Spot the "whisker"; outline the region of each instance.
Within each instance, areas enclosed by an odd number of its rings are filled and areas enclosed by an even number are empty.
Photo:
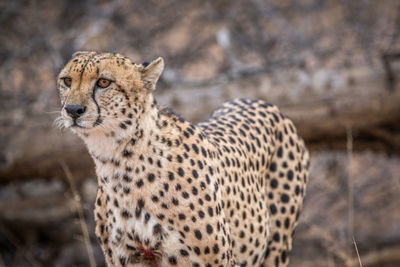
[[[64,129],[65,127],[65,125],[62,117],[60,116],[56,118],[53,122],[53,126],[60,129]]]

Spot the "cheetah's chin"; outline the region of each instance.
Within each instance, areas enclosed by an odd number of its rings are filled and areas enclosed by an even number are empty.
[[[69,120],[64,120],[64,127],[71,130],[75,132],[76,131],[82,131],[89,130],[95,126],[92,125],[94,124],[87,121],[83,121],[81,120],[77,121]]]

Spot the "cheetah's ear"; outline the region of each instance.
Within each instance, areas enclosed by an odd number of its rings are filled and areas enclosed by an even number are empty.
[[[156,84],[163,71],[164,67],[164,62],[163,58],[159,57],[143,68],[141,69],[143,84],[144,84],[144,88],[150,91],[154,90]]]

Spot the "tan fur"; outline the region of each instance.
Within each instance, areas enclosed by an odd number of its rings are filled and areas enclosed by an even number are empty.
[[[154,103],[152,93],[164,67],[164,62],[160,57],[148,65],[136,64],[118,54],[89,52],[77,52],[60,73],[58,81],[62,106],[60,121],[83,139],[95,162],[99,185],[95,209],[96,233],[109,266],[287,266],[293,234],[308,178],[308,152],[290,120],[280,113],[277,107],[264,102],[245,99],[234,100],[223,104],[206,122],[194,125],[162,109]],[[74,120],[66,111],[66,106],[81,105],[86,111]],[[96,84],[101,77],[113,82],[106,89],[99,88]],[[62,80],[66,77],[73,79],[70,88]]]

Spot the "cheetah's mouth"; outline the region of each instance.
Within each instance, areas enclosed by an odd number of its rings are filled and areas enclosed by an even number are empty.
[[[93,124],[89,121],[81,119],[77,119],[65,118],[63,119],[64,123],[64,127],[73,130],[87,130],[95,126]]]
[[[101,115],[99,114],[87,114],[87,115],[75,118],[68,116],[64,110],[61,111],[61,116],[57,118],[55,122],[56,126],[60,128],[64,128],[72,130],[74,132],[80,131],[80,132],[84,131],[88,131],[95,128],[96,128],[97,130],[98,126],[103,125],[104,121]]]
[[[72,125],[69,127],[74,128],[74,127],[79,128],[87,128],[85,127],[84,127],[78,124],[79,123],[75,120],[74,120]]]
[[[103,121],[100,116],[94,122],[91,120],[86,119],[82,118],[73,119],[69,118],[65,118],[63,119],[64,123],[64,127],[70,129],[74,131],[86,131],[95,128],[103,123]]]

